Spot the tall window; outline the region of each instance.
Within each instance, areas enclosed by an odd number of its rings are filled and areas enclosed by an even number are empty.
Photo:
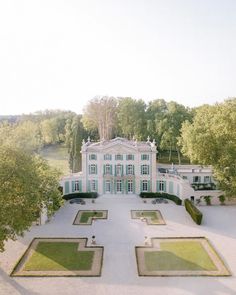
[[[92,193],[94,191],[96,191],[96,180],[91,180],[91,189]]]
[[[115,160],[123,160],[123,155],[119,154],[115,155]]]
[[[111,175],[112,173],[112,166],[110,164],[106,164],[105,167],[105,174],[107,175]]]
[[[117,166],[116,164],[116,174],[117,176],[121,176],[122,174],[122,165],[118,164]]]
[[[143,192],[147,192],[148,190],[148,181],[147,180],[143,180],[142,183],[142,190]]]
[[[211,176],[204,176],[204,183],[210,183],[211,181]]]
[[[128,185],[128,193],[132,193],[133,191],[133,181],[132,180],[128,180],[127,187]]]
[[[130,164],[127,166],[127,175],[134,175],[134,166]]]
[[[158,191],[163,192],[167,189],[165,189],[166,185],[166,182],[164,181],[159,181],[159,184]]]
[[[89,174],[97,174],[97,165],[93,164],[89,165]]]
[[[141,174],[144,175],[149,175],[149,165],[141,165]]]
[[[193,183],[200,183],[201,181],[201,177],[199,176],[194,176],[193,179]]]
[[[110,154],[105,154],[104,156],[104,160],[112,160],[112,155]]]
[[[121,193],[122,191],[122,181],[121,180],[117,180],[116,183],[116,189],[117,193]]]
[[[81,191],[80,185],[79,181],[75,181],[74,184],[74,191]]]
[[[149,155],[147,154],[142,154],[141,156],[141,160],[149,160]]]

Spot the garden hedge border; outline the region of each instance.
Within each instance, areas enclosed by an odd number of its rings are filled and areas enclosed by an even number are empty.
[[[201,211],[196,207],[195,206],[189,199],[185,199],[184,202],[185,208],[186,210],[190,215],[195,222],[196,224],[200,225],[202,221],[203,215]]]
[[[96,192],[75,192],[77,193],[72,193],[65,195],[63,195],[63,199],[68,200],[70,200],[76,198],[90,198],[94,199],[98,197],[98,193]]]
[[[172,194],[156,192],[157,193],[151,192],[141,192],[139,196],[142,198],[162,198],[166,199],[171,200],[177,204],[178,205],[182,205],[182,200],[178,197],[176,195],[172,195]]]

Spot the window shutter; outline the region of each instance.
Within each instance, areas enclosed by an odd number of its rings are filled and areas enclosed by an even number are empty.
[[[157,181],[157,185],[156,190],[158,193],[160,190],[160,181]]]
[[[89,174],[91,174],[91,165],[89,165]]]
[[[112,180],[110,181],[111,193],[113,193],[114,189],[114,184]]]
[[[163,184],[164,188],[164,192],[166,192],[166,181],[164,181]]]
[[[76,191],[75,190],[75,181],[72,181],[72,192]]]
[[[95,174],[97,174],[97,163],[95,166]]]
[[[152,191],[150,189],[150,180],[148,180],[148,192]]]
[[[82,192],[82,180],[79,180],[79,191]]]
[[[132,171],[133,169],[132,174],[135,175],[134,165],[132,165]]]
[[[124,194],[124,180],[123,178],[121,184],[122,194]]]
[[[105,175],[105,163],[103,166],[103,175]]]
[[[147,165],[147,173],[149,176],[149,165]]]
[[[113,166],[115,167],[115,170],[114,175],[117,176],[117,165]]]
[[[140,181],[140,194],[142,191],[142,181]]]
[[[114,180],[114,192],[116,195],[116,180]]]
[[[128,165],[126,165],[126,175],[128,175]]]
[[[64,194],[69,194],[69,183],[67,180],[65,183],[65,190]]]
[[[105,180],[103,180],[103,192],[105,195],[105,184],[106,186]]]
[[[136,186],[135,179],[134,177],[133,184],[133,193],[137,192],[136,191]]]
[[[112,170],[112,165],[110,165],[110,171],[111,173],[109,174],[113,175]]]
[[[95,189],[97,193],[98,189],[98,180],[95,180],[95,185],[96,189]]]
[[[128,180],[126,180],[126,195],[128,192]]]
[[[143,175],[143,165],[141,165],[141,175]]]
[[[123,176],[124,175],[123,170],[123,165],[121,165],[121,176]]]

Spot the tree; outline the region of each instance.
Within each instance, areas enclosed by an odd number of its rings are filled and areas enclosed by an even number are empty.
[[[81,159],[81,152],[80,154],[83,139],[88,136],[86,131],[85,130],[81,121],[81,115],[76,115],[73,119],[71,123],[71,139],[70,144],[68,148],[69,152],[69,165],[72,172],[77,172],[81,171],[82,166]]]
[[[188,122],[184,123],[181,130],[181,137],[179,141],[182,146],[182,152],[189,157],[191,161],[205,165],[212,165],[213,167],[214,175],[219,184],[220,188],[225,191],[228,196],[236,196],[236,128],[235,130],[236,122],[236,99],[226,100],[224,103],[212,105],[214,106],[205,105],[197,109],[192,124]]]
[[[35,152],[39,150],[40,149],[42,145],[39,127],[37,123],[30,121],[25,121],[20,123],[10,124],[6,122],[1,123],[0,128],[0,145],[13,146],[19,148],[24,148],[24,150],[31,153],[31,152]]]
[[[91,131],[98,130],[99,136],[101,140],[107,140],[111,139],[113,135],[116,128],[117,120],[117,99],[113,97],[106,97],[100,97],[102,98],[97,97],[91,100],[85,108],[84,113],[82,120],[84,126],[86,130]]]
[[[173,101],[167,103],[167,110],[164,115],[162,119],[157,126],[157,130],[158,132],[161,136],[160,147],[163,149],[168,148],[169,150],[169,161],[171,161],[172,154],[172,150],[177,150],[179,164],[181,164],[181,162],[180,151],[177,142],[178,144],[178,137],[180,136],[180,132],[182,124],[186,121],[190,121],[192,118],[191,114],[189,109],[180,104],[177,103]]]
[[[120,98],[119,100],[117,113],[118,121],[119,126],[122,133],[125,137],[131,139],[135,137],[140,140],[146,138],[147,133],[146,130],[146,117],[145,113],[146,105],[144,101],[140,99],[138,100],[133,99],[129,97],[125,97],[127,98]]]
[[[150,102],[147,109],[148,127],[149,134],[155,137],[159,143],[159,147],[163,150],[168,149],[169,151],[169,161],[173,160],[172,159],[172,152],[173,150],[177,151],[179,163],[181,163],[181,160],[179,148],[177,144],[182,124],[186,120],[192,120],[192,115],[190,110],[182,105],[175,102],[174,101],[168,102],[162,99],[158,99]]]
[[[23,235],[23,232],[29,228],[34,220],[35,221],[39,212],[42,208],[42,206],[48,209],[49,214],[51,214],[60,206],[62,198],[58,189],[59,173],[53,169],[49,167],[47,163],[42,159],[36,156],[31,155],[19,149],[0,146],[0,151],[0,250],[4,250],[4,241],[10,238],[15,239],[17,235]]]

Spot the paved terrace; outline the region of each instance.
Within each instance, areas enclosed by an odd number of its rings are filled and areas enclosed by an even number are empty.
[[[6,251],[0,255],[0,295],[6,295],[10,294],[33,295],[41,294],[70,295],[78,294],[95,295],[184,295],[236,295],[236,232],[235,228],[236,216],[236,206],[214,206],[210,207],[202,206],[201,210],[204,215],[204,221],[202,226],[195,225],[183,207],[172,204],[164,204],[152,205],[149,200],[146,205],[137,196],[101,196],[94,205],[88,200],[84,206],[76,204],[71,205],[68,203],[56,213],[55,217],[50,222],[43,226],[33,226],[30,231],[26,233],[24,238],[19,238],[16,242],[10,241],[6,243]],[[206,236],[217,250],[233,274],[231,277],[138,277],[134,247],[143,245],[144,236],[155,237],[200,236]],[[42,278],[10,278],[8,275],[17,261],[24,252],[34,237],[86,237],[91,238],[92,234],[96,236],[97,243],[105,246],[102,277],[90,278],[79,277],[73,278],[60,277]],[[108,220],[100,220],[89,226],[77,226],[71,225],[79,209],[85,209],[108,210]],[[163,226],[149,226],[145,223],[131,218],[130,210],[150,210],[154,208],[160,210],[167,224]]]

